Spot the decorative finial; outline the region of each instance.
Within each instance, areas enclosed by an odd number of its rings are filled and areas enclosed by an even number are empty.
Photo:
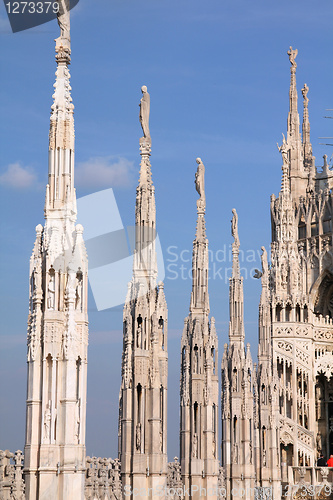
[[[288,163],[288,153],[289,149],[284,134],[282,134],[283,138],[282,144],[280,147],[277,142],[277,145],[278,149],[282,156],[283,161],[283,165],[287,165]]]
[[[297,56],[298,52],[298,50],[297,49],[293,50],[292,47],[291,45],[288,51],[288,54],[290,62],[292,66],[292,68],[296,70],[297,64],[295,60]]]
[[[237,210],[233,208],[232,211],[233,216],[231,222],[231,233],[234,239],[234,245],[238,247],[240,246],[240,243],[238,233],[238,216],[236,211]]]
[[[196,174],[195,175],[195,184],[196,190],[198,193],[200,197],[198,201],[197,202],[198,208],[200,204],[201,205],[205,206],[205,187],[204,182],[205,168],[200,158],[197,158],[196,161],[198,165]]]
[[[147,141],[151,142],[149,127],[150,104],[150,96],[147,90],[147,88],[145,85],[141,87],[142,95],[142,97],[139,105],[140,107],[140,112],[139,117],[144,136],[141,138]]]

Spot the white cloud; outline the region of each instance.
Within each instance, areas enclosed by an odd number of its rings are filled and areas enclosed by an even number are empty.
[[[33,168],[21,166],[20,162],[16,162],[8,165],[7,169],[0,175],[0,184],[9,187],[19,189],[25,189],[30,188],[33,186],[37,186],[37,176]]]
[[[94,157],[86,161],[77,163],[75,170],[75,185],[82,187],[105,187],[127,187],[132,185],[133,181],[133,174],[134,170],[133,166],[133,162],[121,157],[117,158],[110,156],[104,157]]]

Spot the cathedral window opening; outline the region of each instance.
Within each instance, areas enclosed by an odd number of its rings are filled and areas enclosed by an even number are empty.
[[[307,322],[308,320],[308,310],[307,305],[304,305],[304,322]]]
[[[164,349],[164,321],[162,317],[163,316],[160,316],[159,321],[160,337],[161,347],[163,351]]]
[[[164,413],[164,390],[162,386],[160,388],[160,451],[163,452],[163,443],[164,425],[164,417],[163,419]]]
[[[199,362],[198,347],[199,346],[195,345],[194,350],[194,373],[198,374]]]
[[[276,307],[276,321],[279,322],[281,321],[281,314],[282,308],[280,304],[279,303]]]
[[[143,321],[141,315],[139,315],[137,319],[137,346],[138,348],[142,348],[142,325]]]
[[[304,215],[303,214],[299,222],[298,229],[298,239],[305,239],[306,237],[306,225],[304,217]]]
[[[286,322],[287,322],[291,321],[291,313],[292,309],[290,304],[289,303],[286,307],[285,312],[285,318]]]
[[[78,310],[82,310],[82,301],[83,281],[83,275],[81,271],[78,271],[76,275],[76,281],[75,300],[75,309]]]
[[[215,371],[216,367],[215,366],[216,362],[215,357],[215,349],[213,346],[211,349],[211,355],[213,363],[213,373],[215,376]]]
[[[232,383],[233,388],[233,392],[237,392],[238,384],[237,370],[235,367],[233,370],[233,385]]]
[[[55,294],[56,290],[55,279],[55,271],[51,265],[48,276],[48,282],[47,293],[48,291],[47,298],[47,307],[50,311],[55,309]]]
[[[319,226],[317,217],[316,217],[314,213],[311,223],[311,237],[316,236],[318,235],[319,231]]]
[[[47,401],[50,402],[51,402],[52,398],[52,371],[53,363],[51,354],[49,354],[46,359],[46,370],[47,390]]]
[[[234,430],[233,435],[234,443],[237,443],[237,418],[238,417],[234,416],[233,425],[233,432]]]
[[[142,388],[141,384],[138,384],[137,387],[137,422],[138,424],[141,423],[141,414],[142,396]]]
[[[279,398],[279,406],[280,414],[284,416],[284,399],[283,395],[280,395]]]
[[[326,206],[323,218],[323,233],[326,234],[331,232],[331,219],[332,217],[329,209],[327,205]]]
[[[79,401],[80,399],[80,385],[81,367],[81,358],[79,357],[76,362],[76,400]]]
[[[197,434],[198,432],[198,404],[196,401],[194,404],[194,433]]]
[[[301,320],[301,309],[299,303],[298,305],[297,303],[295,312],[296,316],[296,322],[300,322]]]
[[[266,428],[267,427],[263,426],[262,431],[262,446],[263,450],[266,450]]]
[[[261,400],[262,404],[266,404],[266,389],[265,384],[262,384],[261,389]]]

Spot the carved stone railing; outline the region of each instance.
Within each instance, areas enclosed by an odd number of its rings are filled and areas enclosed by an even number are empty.
[[[310,498],[314,499],[321,498],[329,499],[333,498],[333,468],[329,467],[310,467],[300,466],[298,467],[292,466],[288,467],[289,493],[295,495],[295,498],[303,498],[305,499]]]
[[[1,500],[13,499],[18,500],[25,500],[25,488],[22,471],[23,467],[23,460],[24,458],[21,451],[19,450],[12,454],[9,450],[4,451],[0,450],[0,496]]]
[[[119,459],[112,460],[111,458],[90,457],[86,457],[85,495],[85,500],[104,500],[107,498],[121,500],[122,496],[121,482],[120,467]]]

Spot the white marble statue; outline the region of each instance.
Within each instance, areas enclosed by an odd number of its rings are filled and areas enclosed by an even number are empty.
[[[283,141],[281,146],[280,147],[277,142],[277,145],[278,149],[282,156],[283,161],[283,165],[287,165],[288,163],[288,151],[289,151],[288,147],[284,134],[282,134],[283,138]]]
[[[240,243],[238,233],[238,216],[236,210],[237,209],[232,209],[232,212],[233,216],[231,222],[231,233],[234,239],[234,242],[238,247]]]
[[[55,276],[54,274],[50,274],[49,277],[48,290],[48,294],[47,305],[49,310],[54,310],[55,306]]]
[[[195,175],[195,186],[198,193],[200,197],[201,198],[199,199],[205,203],[205,181],[204,183],[205,168],[200,158],[197,158],[196,161],[198,165],[196,174]]]
[[[69,4],[68,0],[58,0],[59,9],[57,15],[58,24],[61,30],[60,39],[70,40],[70,23]]]
[[[144,138],[150,140],[149,122],[150,108],[150,96],[147,90],[147,86],[142,86],[141,89],[142,93],[142,97],[139,105],[140,107],[140,116],[139,114],[140,121],[144,136]]]

